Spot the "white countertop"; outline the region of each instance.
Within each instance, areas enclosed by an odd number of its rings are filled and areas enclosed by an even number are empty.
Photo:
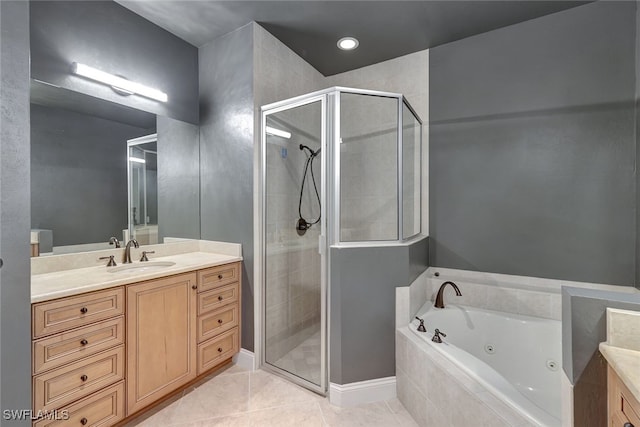
[[[607,342],[603,342],[599,344],[599,349],[602,354],[621,380],[633,395],[637,401],[640,401],[640,312],[625,310],[607,308]]]
[[[241,261],[242,257],[238,255],[232,255],[206,251],[200,245],[199,250],[188,252],[155,257],[150,257],[150,261],[167,261],[176,263],[174,265],[149,271],[124,271],[113,273],[108,271],[111,267],[106,267],[104,262],[98,266],[82,267],[31,275],[31,302],[34,303],[128,284],[196,270],[233,262]],[[136,260],[133,264],[145,264]]]
[[[599,348],[602,354],[621,380],[633,395],[637,401],[640,401],[640,351],[626,349],[609,345],[606,343],[600,343]]]

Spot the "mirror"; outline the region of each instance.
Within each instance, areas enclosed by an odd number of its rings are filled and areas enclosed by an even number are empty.
[[[128,197],[129,203],[128,228],[131,238],[135,238],[139,244],[158,244],[158,206],[157,175],[157,134],[153,134],[127,141],[128,157]]]
[[[158,206],[163,205],[163,198],[172,198],[158,188],[158,172],[163,170],[162,153],[158,154],[157,127],[160,119],[175,126],[187,124],[44,83],[32,79],[31,88],[31,198],[32,256],[36,240],[38,255],[55,254],[114,248],[108,244],[111,236],[123,243],[129,236],[138,238],[140,244],[151,244],[163,241],[159,231],[162,221]],[[163,139],[164,149],[170,152],[173,139]],[[195,237],[170,232],[169,237]],[[145,163],[134,161],[130,163],[131,158],[143,159]],[[164,176],[165,182],[172,182],[171,177]],[[174,221],[172,213],[167,219]]]

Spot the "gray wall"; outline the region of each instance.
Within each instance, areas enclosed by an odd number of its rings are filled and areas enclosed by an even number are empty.
[[[127,140],[154,132],[102,118],[56,108],[31,104],[31,228],[53,229],[53,242],[54,246],[102,242],[107,242],[111,235],[121,239],[123,229],[127,229]]]
[[[640,130],[640,7],[636,6],[636,37],[635,68],[636,84],[635,91],[636,121],[636,154],[635,159],[636,165],[640,164],[640,150],[638,149]],[[635,281],[636,287],[640,289],[640,174],[636,172],[636,268]]]
[[[159,234],[160,242],[165,237],[200,238],[200,182],[199,159],[199,127],[194,125],[165,117],[158,116],[157,121],[158,145],[158,206]]]
[[[28,2],[1,1],[0,6],[0,98],[2,105],[0,116],[0,252],[4,265],[0,270],[0,409],[31,409],[30,318],[30,250],[29,246],[30,214],[29,183],[30,179],[29,148],[29,25]],[[2,426],[16,425],[29,426],[29,420],[11,421],[2,419]]]
[[[253,351],[253,167],[253,26],[250,24],[217,39],[199,49],[200,79],[200,155],[201,203],[201,234],[203,239],[237,242],[242,244],[243,254],[242,325],[242,347]]]
[[[430,209],[431,264],[435,266],[549,278],[628,285],[635,283],[636,155],[634,100],[635,88],[635,2],[596,2],[590,4],[434,48],[430,52]]]
[[[112,1],[30,1],[31,29],[31,75],[35,79],[139,109],[193,123],[198,123],[198,55],[197,48]],[[137,96],[120,96],[107,86],[70,74],[72,62],[80,62],[97,68],[161,90],[168,94],[169,102],[163,103]]]
[[[330,383],[343,384],[391,376],[395,376],[395,287],[407,286],[422,272],[427,269],[428,249],[428,237],[407,246],[376,247],[368,248],[330,248],[330,278],[331,282],[330,299]]]

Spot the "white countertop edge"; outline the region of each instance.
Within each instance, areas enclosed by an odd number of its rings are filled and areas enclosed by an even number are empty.
[[[154,271],[130,275],[120,275],[116,273],[109,273],[106,266],[89,267],[32,275],[31,280],[31,304],[110,288],[202,269],[244,260],[241,256],[228,255],[208,252],[192,252],[153,258],[153,261],[173,261],[177,265]],[[66,282],[81,282],[66,286]],[[208,258],[212,259],[203,262],[202,258]]]
[[[602,354],[621,380],[633,395],[636,400],[640,402],[640,351],[631,350],[612,346],[605,342],[599,343],[599,349]]]

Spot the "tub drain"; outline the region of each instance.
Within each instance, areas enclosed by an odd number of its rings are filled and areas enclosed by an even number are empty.
[[[553,371],[557,371],[558,367],[557,361],[550,359],[546,361],[546,365],[549,370]]]
[[[494,354],[496,350],[495,351],[495,347],[491,344],[487,344],[486,346],[485,344],[485,352],[489,354]]]

